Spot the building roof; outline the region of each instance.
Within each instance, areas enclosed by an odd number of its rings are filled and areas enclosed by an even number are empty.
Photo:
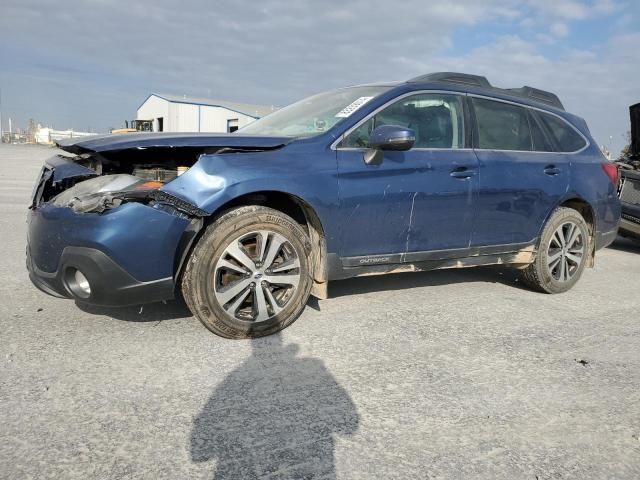
[[[158,97],[172,103],[178,103],[209,106],[225,108],[242,114],[256,118],[260,118],[278,109],[277,107],[273,106],[260,105],[243,103],[221,100],[217,100],[201,97],[197,97],[151,93],[138,108],[139,108],[152,96]]]

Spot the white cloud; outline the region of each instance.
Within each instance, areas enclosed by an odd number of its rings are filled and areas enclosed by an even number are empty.
[[[457,2],[406,0],[400,9],[384,0],[357,0],[346,3],[340,0],[290,2],[286,0],[264,0],[259,7],[231,0],[212,2],[201,0],[176,8],[175,1],[158,0],[149,5],[144,2],[92,2],[69,0],[62,9],[56,0],[11,0],[3,3],[0,19],[0,35],[8,39],[21,38],[21,49],[43,53],[46,63],[67,66],[86,71],[103,70],[106,75],[146,82],[167,90],[176,85],[192,94],[205,83],[218,95],[235,96],[251,90],[254,97],[246,101],[258,101],[267,95],[276,103],[291,99],[291,89],[299,95],[314,90],[320,77],[332,85],[389,77],[385,64],[399,52],[419,58],[425,58],[450,46],[450,35],[455,28],[488,20],[509,19],[517,15],[516,0],[461,0]],[[281,84],[285,71],[290,71],[287,91],[274,91],[273,86]]]
[[[550,32],[556,37],[558,37],[562,38],[567,37],[569,33],[569,29],[566,23],[560,22],[556,22],[552,24],[550,28]]]
[[[555,60],[541,54],[535,45],[517,36],[502,36],[496,43],[471,50],[468,54],[453,58],[440,57],[430,64],[432,69],[465,71],[486,75],[494,85],[504,87],[516,87],[528,85],[558,93],[568,111],[584,117],[599,144],[609,144],[609,136],[613,137],[612,151],[616,153],[625,145],[623,136],[629,128],[628,105],[640,101],[640,85],[637,80],[640,73],[640,67],[637,62],[637,47],[640,43],[640,33],[614,36],[608,44],[595,51],[569,50]],[[415,66],[417,71],[425,70],[426,65]]]
[[[594,11],[597,13],[610,14],[620,9],[621,7],[616,1],[612,0],[596,0],[594,3]]]
[[[529,0],[529,4],[532,9],[540,12],[544,15],[551,18],[559,18],[569,20],[581,20],[587,18],[589,14],[589,6],[584,2],[573,0]]]
[[[593,18],[604,15],[608,16],[622,9],[624,5],[618,0],[594,0],[590,1],[580,0],[528,0],[528,4],[532,11],[544,20],[579,21]]]
[[[400,7],[385,0],[317,0],[263,0],[258,4],[226,0],[195,0],[178,5],[170,0],[148,2],[67,0],[63,9],[58,0],[3,0],[0,18],[0,79],[5,107],[38,117],[43,111],[52,118],[65,118],[65,129],[74,118],[82,120],[77,126],[115,126],[135,113],[136,104],[152,91],[219,97],[231,100],[282,105],[317,91],[353,83],[409,78],[418,74],[445,69],[486,73],[492,81],[508,86],[528,84],[558,90],[569,104],[596,126],[608,112],[623,116],[631,94],[624,93],[638,76],[637,55],[628,38],[614,39],[618,44],[592,52],[563,51],[561,41],[575,29],[578,21],[615,10],[619,5],[612,0],[579,1],[575,0],[429,0],[405,0]],[[471,38],[468,54],[447,58],[455,33],[469,28],[486,36],[492,32],[481,28],[484,24],[510,27],[523,33],[483,46]],[[557,60],[547,59],[533,43],[556,46]],[[601,85],[598,99],[572,98],[572,91],[593,92]],[[618,119],[609,128],[627,129]],[[595,104],[599,112],[588,110]]]

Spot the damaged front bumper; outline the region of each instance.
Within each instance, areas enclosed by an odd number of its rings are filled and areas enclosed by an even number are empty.
[[[124,305],[150,302],[172,298],[179,273],[192,244],[210,212],[201,208],[197,197],[205,192],[207,199],[213,191],[220,192],[224,186],[224,181],[196,166],[202,155],[238,152],[254,152],[279,149],[292,140],[287,137],[268,137],[186,134],[127,134],[105,136],[59,143],[59,148],[72,155],[60,154],[48,159],[35,186],[30,205],[27,252],[27,267],[33,283],[46,293],[103,305]],[[188,169],[182,179],[198,174],[196,180],[180,181],[168,186]]]
[[[80,301],[97,305],[110,306],[122,306],[155,302],[174,298],[175,286],[173,277],[163,278],[146,282],[139,281],[133,277],[108,256],[98,249],[85,247],[66,247],[60,258],[60,267],[53,272],[46,272],[39,269],[34,263],[29,251],[27,253],[27,266],[32,283],[40,290],[50,295],[62,298],[72,298]],[[89,287],[81,291],[77,278],[76,272],[80,272]]]
[[[46,293],[59,297],[73,298],[90,304],[120,306],[166,300],[174,297],[177,274],[188,249],[202,225],[198,209],[181,200],[156,190],[140,190],[129,192],[104,192],[96,202],[56,201],[62,197],[51,194],[61,188],[55,183],[76,180],[93,183],[99,177],[80,167],[71,172],[67,162],[55,161],[44,167],[34,192],[28,216],[27,267],[33,284]],[[71,191],[74,187],[62,185],[62,191]]]
[[[32,281],[38,288],[50,294],[100,305],[129,305],[170,299],[174,297],[175,280],[181,249],[188,248],[191,220],[151,207],[136,203],[126,203],[117,208],[98,214],[75,213],[69,207],[42,206],[30,211],[28,221],[27,266]],[[88,295],[78,290],[74,284],[76,271],[80,271],[91,287]]]

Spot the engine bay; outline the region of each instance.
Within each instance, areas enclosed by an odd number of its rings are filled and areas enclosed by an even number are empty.
[[[147,203],[172,202],[175,207],[192,215],[198,213],[196,209],[180,199],[171,202],[171,196],[160,191],[161,187],[189,170],[202,154],[219,149],[185,148],[175,149],[157,148],[108,152],[104,154],[89,153],[72,156],[60,154],[52,157],[43,168],[40,179],[35,189],[31,207],[33,208],[44,203],[59,207],[69,207],[79,213],[95,212],[99,213],[128,201]]]

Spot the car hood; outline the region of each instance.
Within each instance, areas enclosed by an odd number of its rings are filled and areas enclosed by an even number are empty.
[[[290,143],[293,139],[289,137],[259,136],[236,134],[194,133],[127,133],[125,134],[112,134],[60,140],[56,143],[59,148],[70,153],[79,154],[95,152],[99,153],[112,151],[153,148],[178,148],[185,147],[206,148],[210,147],[246,149],[275,149]]]

